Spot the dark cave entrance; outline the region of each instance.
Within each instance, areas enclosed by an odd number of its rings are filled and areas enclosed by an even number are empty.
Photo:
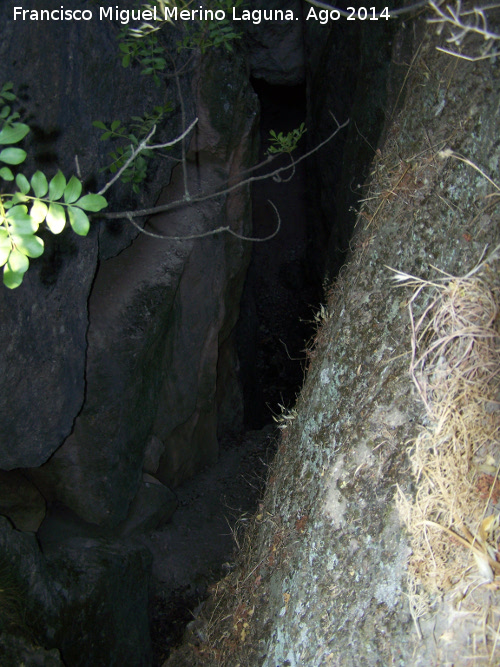
[[[252,195],[254,237],[267,237],[277,226],[277,217],[269,201],[275,205],[281,219],[281,227],[276,237],[264,243],[254,243],[243,295],[237,333],[237,341],[244,400],[244,425],[246,429],[258,429],[272,421],[272,415],[280,412],[280,405],[288,409],[292,407],[303,382],[306,359],[306,344],[314,333],[313,316],[321,297],[321,283],[310,262],[311,230],[308,224],[307,207],[306,160],[295,167],[295,173],[284,171],[281,183],[270,178],[253,184]],[[261,107],[260,146],[259,162],[265,160],[268,147],[270,130],[287,134],[306,120],[307,106],[305,85],[291,86],[271,85],[261,80],[253,80],[252,84],[259,97]],[[282,155],[258,174],[290,163],[289,155]],[[292,157],[296,159],[305,152],[306,142],[304,136]]]

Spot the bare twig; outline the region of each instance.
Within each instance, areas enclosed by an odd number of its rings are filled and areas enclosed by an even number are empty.
[[[441,8],[441,4],[429,0],[429,7],[434,10],[435,16],[428,19],[428,23],[436,25],[439,34],[447,27],[450,35],[445,40],[455,47],[460,47],[467,36],[474,34],[481,36],[485,41],[479,55],[466,55],[448,48],[437,47],[438,51],[472,62],[481,60],[499,55],[498,51],[492,52],[493,44],[500,40],[500,34],[491,30],[488,24],[488,12],[500,8],[500,3],[496,2],[467,9],[463,5],[462,0],[455,0],[454,6],[449,4]]]
[[[190,240],[199,239],[215,235],[221,233],[226,232],[240,240],[254,242],[263,242],[268,241],[275,237],[279,232],[281,227],[281,219],[278,210],[272,201],[268,200],[268,202],[273,208],[276,214],[278,220],[276,228],[271,234],[265,237],[249,237],[240,234],[231,229],[229,226],[222,226],[212,230],[205,232],[188,235],[174,236],[164,235],[148,231],[139,226],[133,219],[131,214],[125,214],[129,222],[143,234],[150,237],[163,240]]]
[[[142,142],[138,145],[136,149],[133,149],[129,157],[111,180],[107,182],[103,188],[97,193],[102,196],[120,177],[127,168],[143,150],[155,150],[170,147],[178,143],[184,139],[194,127],[198,121],[197,117],[184,132],[172,141],[163,144],[153,145],[148,145],[148,142],[156,131],[156,125],[154,125],[152,129]]]
[[[295,166],[319,150],[328,143],[344,128],[348,125],[349,119],[340,125],[333,115],[332,116],[337,124],[336,129],[324,140],[319,144],[296,160],[293,161],[292,165],[287,165],[262,175],[252,176],[239,182],[232,186],[220,190],[216,190],[197,196],[192,196],[188,199],[184,198],[159,206],[133,211],[125,211],[110,213],[105,213],[101,217],[108,219],[119,219],[125,217],[130,220],[132,218],[148,216],[163,212],[166,212],[187,204],[190,205],[204,201],[233,192],[233,191],[251,183],[273,178]]]

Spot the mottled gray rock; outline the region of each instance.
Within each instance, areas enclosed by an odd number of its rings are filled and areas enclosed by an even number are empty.
[[[395,286],[388,267],[430,280],[466,275],[484,256],[484,247],[497,248],[500,241],[500,210],[493,206],[486,217],[481,216],[500,179],[499,139],[500,63],[458,61],[450,66],[450,56],[435,50],[446,42],[426,29],[425,23],[411,27],[415,49],[408,55],[407,84],[400,92],[402,113],[394,119],[372,169],[373,179],[348,262],[330,291],[324,320],[316,335],[306,380],[294,410],[288,413],[262,505],[254,519],[236,569],[214,588],[214,595],[201,612],[195,636],[170,658],[164,666],[211,667],[223,663],[256,667],[337,665],[344,667],[399,665],[410,667],[451,664],[464,667],[479,655],[493,663],[499,648],[483,639],[482,631],[463,632],[459,618],[474,616],[463,608],[464,594],[456,588],[435,597],[432,609],[419,620],[408,578],[409,541],[397,508],[398,487],[412,496],[418,487],[407,458],[408,446],[430,422],[409,374],[414,329],[406,308],[415,290]],[[434,141],[471,160],[467,167],[457,159],[436,156]],[[414,303],[415,321],[430,303],[424,289]],[[498,276],[499,260],[489,257],[488,271]],[[482,586],[482,576],[468,581],[467,590]],[[489,166],[488,179],[470,166]],[[478,607],[477,624],[484,618],[484,608]]]
[[[130,507],[127,519],[119,526],[118,533],[124,537],[132,535],[150,533],[169,521],[177,507],[177,499],[175,494],[168,488],[151,475],[144,473],[137,493]]]
[[[291,10],[294,14],[295,21],[285,21],[263,20],[259,23],[245,23],[245,28],[250,54],[251,75],[258,79],[262,79],[273,85],[297,85],[304,82],[305,74],[305,68],[303,40],[302,5],[301,0],[251,0],[247,7],[252,11],[259,10],[285,10]]]
[[[36,532],[44,518],[46,509],[45,500],[37,488],[18,471],[12,471],[6,472],[0,470],[0,514],[8,517],[18,530]]]
[[[113,540],[97,537],[75,537],[46,540],[42,554],[35,536],[14,530],[5,518],[0,517],[0,598],[1,602],[0,625],[6,636],[0,644],[0,657],[6,656],[2,664],[9,665],[16,655],[25,655],[28,665],[58,665],[58,651],[66,665],[93,665],[105,667],[109,665],[149,665],[151,653],[148,619],[148,590],[151,567],[151,556],[145,547],[122,540]]]

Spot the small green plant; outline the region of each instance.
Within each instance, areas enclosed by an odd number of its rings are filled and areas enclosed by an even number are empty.
[[[5,146],[0,152],[0,163],[5,164],[0,169],[0,267],[3,267],[3,283],[10,288],[17,288],[22,282],[25,274],[29,267],[29,259],[41,256],[44,251],[44,240],[37,234],[43,222],[54,235],[62,232],[68,220],[74,232],[82,236],[88,235],[90,223],[87,212],[96,212],[108,205],[104,196],[93,194],[82,195],[82,183],[73,175],[68,182],[60,170],[49,182],[43,172],[37,170],[29,180],[23,173],[14,174],[11,167],[21,165],[27,157],[26,151],[14,145],[24,139],[30,130],[29,126],[18,121],[19,115],[11,112],[10,106],[6,102],[15,101],[16,97],[12,90],[12,83],[6,83],[0,92],[0,100],[4,103],[0,111],[0,147]],[[13,193],[3,192],[4,187],[1,181],[12,183],[17,188]]]
[[[301,123],[301,125],[297,128],[285,135],[285,134],[281,132],[277,134],[274,130],[270,130],[270,140],[271,144],[268,149],[268,154],[286,153],[291,154],[297,147],[299,142],[303,135],[307,130],[305,127],[305,123]]]
[[[155,82],[160,83],[158,73],[166,67],[163,47],[159,45],[156,33],[166,24],[174,25],[183,31],[183,37],[178,43],[178,51],[185,49],[193,50],[198,49],[203,53],[212,48],[222,47],[231,53],[233,49],[232,42],[242,37],[235,29],[232,22],[226,15],[232,16],[233,8],[238,8],[244,5],[245,0],[212,0],[199,9],[220,13],[224,12],[224,19],[219,16],[216,20],[194,17],[192,21],[178,21],[178,27],[171,17],[173,11],[177,9],[177,17],[183,11],[189,10],[191,3],[184,0],[155,0],[142,5],[143,8],[152,11],[156,6],[157,14],[162,20],[158,21],[154,25],[146,22],[137,28],[127,29],[120,35],[120,49],[123,53],[122,64],[126,67],[134,60],[138,60],[144,68],[142,73],[151,74],[154,78]]]
[[[137,33],[133,33],[128,29],[126,29],[119,34],[121,40],[119,44],[123,67],[129,67],[133,61],[137,61],[142,69],[141,74],[152,76],[154,81],[158,87],[161,83],[160,74],[166,69],[167,63],[165,57],[165,48],[159,44],[158,37],[155,32],[145,32],[139,39]]]
[[[10,81],[4,85],[0,91],[0,103],[1,107],[0,112],[0,123],[4,126],[9,126],[15,121],[19,119],[19,112],[11,112],[11,108],[8,103],[17,100],[16,95],[12,91],[13,85]]]
[[[188,26],[182,40],[178,42],[178,50],[187,49],[200,49],[202,55],[210,49],[221,47],[225,48],[229,52],[233,52],[233,47],[232,42],[241,38],[241,34],[235,30],[233,23],[228,17],[218,20],[200,20],[196,24]],[[208,9],[215,11],[222,11],[226,14],[232,15],[233,8],[239,8],[244,4],[244,0],[213,0],[209,5]]]
[[[120,142],[116,149],[109,153],[112,162],[100,171],[108,170],[113,174],[122,168],[131,157],[141,143],[150,133],[154,126],[158,125],[166,114],[172,110],[172,104],[168,103],[162,106],[155,106],[152,112],[143,116],[133,116],[128,128],[118,120],[114,120],[108,128],[102,121],[94,121],[93,125],[104,132],[100,138],[103,142],[110,139]],[[131,183],[134,192],[139,193],[140,185],[145,179],[147,174],[147,160],[154,155],[154,150],[144,148],[127,166],[120,177],[123,183]]]

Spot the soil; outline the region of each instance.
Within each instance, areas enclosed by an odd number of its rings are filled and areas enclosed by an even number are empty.
[[[208,587],[231,570],[239,533],[256,509],[261,498],[266,480],[268,466],[275,452],[276,434],[274,427],[270,425],[260,430],[247,432],[240,437],[222,443],[218,462],[176,489],[179,505],[170,523],[143,539],[154,557],[151,602],[151,632],[153,647],[153,667],[161,666],[168,657],[171,649],[180,643],[186,626],[194,617],[194,610],[208,594]]]

